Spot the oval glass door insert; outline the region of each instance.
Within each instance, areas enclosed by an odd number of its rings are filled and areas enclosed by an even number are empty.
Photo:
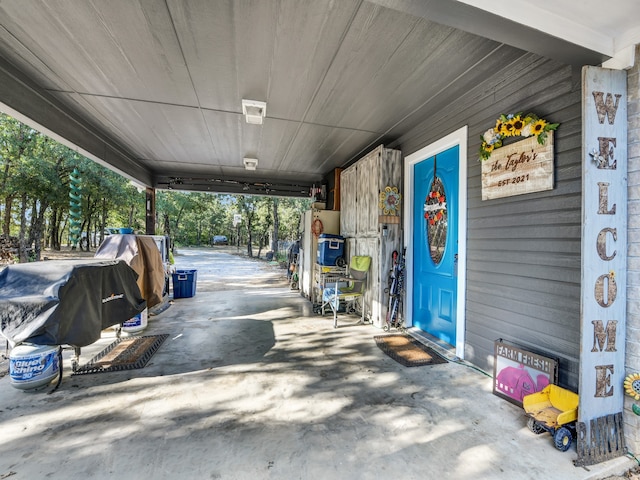
[[[445,190],[441,179],[436,176],[432,184],[424,204],[424,215],[426,227],[426,237],[431,258],[436,265],[440,263],[444,254],[447,236],[447,208]]]

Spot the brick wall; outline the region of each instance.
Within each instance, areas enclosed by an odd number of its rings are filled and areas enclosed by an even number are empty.
[[[626,374],[640,372],[640,47],[636,47],[635,65],[628,73],[627,87],[628,93],[628,241],[627,307],[626,356]],[[625,394],[625,434],[628,450],[636,455],[640,454],[640,416],[635,415],[631,409],[634,402],[640,406],[640,401],[636,401]]]

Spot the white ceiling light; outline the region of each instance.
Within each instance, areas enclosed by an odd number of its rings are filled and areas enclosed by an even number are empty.
[[[246,170],[256,170],[257,165],[258,163],[258,159],[254,158],[249,158],[245,157],[243,160],[244,165]]]
[[[261,125],[266,114],[266,103],[261,101],[249,100],[242,99],[242,107],[243,115],[245,115],[246,122],[250,124],[257,124]]]

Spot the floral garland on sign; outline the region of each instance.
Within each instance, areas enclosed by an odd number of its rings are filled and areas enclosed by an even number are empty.
[[[545,120],[538,117],[534,114],[530,113],[525,116],[520,111],[519,113],[506,115],[503,114],[497,119],[494,127],[487,130],[481,137],[482,141],[479,152],[481,160],[487,160],[494,150],[503,146],[503,139],[517,136],[528,137],[535,135],[539,144],[544,145],[547,137],[547,132],[558,129],[559,123],[549,123]]]

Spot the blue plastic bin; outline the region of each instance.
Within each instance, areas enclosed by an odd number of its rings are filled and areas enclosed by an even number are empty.
[[[173,286],[173,299],[193,297],[196,292],[197,270],[178,270],[172,274]]]
[[[336,265],[337,259],[343,257],[344,251],[344,237],[339,235],[327,234],[321,234],[318,239],[317,258],[317,264],[325,266],[332,266]]]

